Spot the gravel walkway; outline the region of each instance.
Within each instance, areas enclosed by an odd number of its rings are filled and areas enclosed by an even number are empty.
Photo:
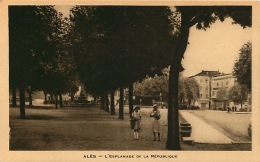
[[[191,124],[192,128],[191,138],[197,143],[203,143],[222,144],[231,144],[232,142],[232,140],[217,130],[212,127],[208,124],[199,118],[194,115],[192,111],[181,110],[180,113],[187,122]]]
[[[162,110],[162,117],[161,121],[162,125],[162,141],[153,141],[153,135],[151,131],[151,119],[149,115],[151,108],[146,108],[142,109],[142,119],[140,135],[140,140],[134,140],[133,131],[130,127],[129,115],[126,107],[125,109],[124,120],[118,119],[118,115],[111,115],[98,108],[64,108],[56,110],[54,109],[47,110],[39,109],[26,109],[27,119],[19,119],[19,108],[11,108],[10,111],[11,138],[10,143],[10,149],[13,150],[165,150],[167,130],[166,120],[167,118],[166,114],[167,110]]]

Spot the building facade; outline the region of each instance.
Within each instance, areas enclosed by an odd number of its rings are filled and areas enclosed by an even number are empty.
[[[219,71],[206,71],[202,70],[201,72],[195,75],[190,77],[195,79],[199,85],[200,97],[198,101],[198,106],[203,110],[207,109],[211,109],[211,87],[212,77],[217,76],[221,74]]]
[[[234,103],[233,102],[229,102],[227,97],[229,89],[237,84],[236,77],[231,74],[221,74],[221,75],[213,77],[212,76],[211,85],[211,99],[212,105],[214,109],[225,109],[234,105]],[[218,96],[218,93],[226,93],[226,97],[220,94]],[[221,91],[223,92],[220,92]]]
[[[236,77],[231,74],[227,74],[221,73],[218,71],[206,71],[202,70],[201,72],[195,75],[190,77],[195,79],[199,85],[200,97],[197,102],[197,104],[200,108],[202,110],[212,109],[221,110],[225,110],[229,107],[230,109],[232,106],[241,107],[239,104],[236,104],[231,101],[228,100],[228,93],[231,87],[238,85]],[[243,107],[247,108],[248,106],[251,111],[251,105],[250,103],[251,97],[250,93],[248,96],[248,101],[246,101],[243,105]]]
[[[217,98],[217,93],[220,89],[224,89],[228,91],[229,89],[237,84],[236,79],[232,74],[222,74],[224,75],[217,76],[212,78],[212,82],[211,87],[212,87],[211,92],[212,93],[211,96],[212,99]]]

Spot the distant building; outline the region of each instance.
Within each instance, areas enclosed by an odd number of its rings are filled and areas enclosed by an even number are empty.
[[[221,89],[227,92],[228,94],[229,89],[237,84],[236,79],[236,77],[231,74],[221,74],[221,75],[213,77],[212,76],[211,87],[211,100],[214,105],[213,107],[217,109],[221,109],[219,108],[226,109],[228,105],[229,106],[233,106],[233,102],[228,102],[228,99],[222,99],[218,98],[218,93]]]
[[[211,89],[212,95],[211,93],[211,98],[215,98],[217,97],[217,93],[219,89],[224,88],[226,90],[230,90],[228,89],[236,85],[237,84],[235,76],[234,76],[231,74],[223,74],[218,76],[212,77],[212,83],[211,81],[212,85],[211,83],[212,91]]]
[[[212,77],[217,76],[222,74],[218,71],[206,71],[202,70],[201,72],[193,76],[189,77],[190,78],[194,78],[197,82],[199,85],[200,97],[198,101],[198,104],[202,110],[206,109],[210,109],[211,105],[211,83]]]
[[[199,85],[200,97],[197,102],[197,104],[202,110],[211,109],[226,109],[227,107],[238,106],[240,107],[240,105],[235,105],[232,101],[228,100],[228,93],[231,87],[238,85],[236,77],[234,76],[230,73],[229,74],[221,73],[218,71],[206,71],[202,70],[201,72],[193,76],[192,76],[188,78],[193,78],[196,80]],[[249,107],[250,110],[251,108],[251,96],[249,93],[248,97],[248,101],[246,101],[243,105],[243,107]],[[221,92],[219,91],[222,90],[226,92],[227,93],[223,96],[225,97],[219,97],[221,96],[217,94]]]

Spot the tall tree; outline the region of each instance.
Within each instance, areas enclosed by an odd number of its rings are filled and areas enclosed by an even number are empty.
[[[75,59],[78,65],[80,76],[88,90],[94,93],[102,93],[106,91],[114,90],[122,86],[128,86],[137,80],[141,80],[148,75],[153,75],[159,72],[163,68],[169,65],[170,60],[166,57],[170,55],[172,43],[168,41],[173,39],[172,27],[170,19],[167,17],[172,13],[168,7],[111,7],[77,6],[72,9],[71,19],[72,41],[74,45],[75,55]],[[164,56],[160,54],[164,52]]]
[[[32,24],[32,19],[36,17],[36,14],[34,13],[35,7],[31,7],[21,8],[17,6],[9,7],[9,37],[10,53],[9,58],[10,66],[9,70],[10,76],[9,74],[10,86],[13,88],[18,87],[20,96],[20,117],[25,119],[25,89],[28,84],[28,79],[26,79],[30,77],[30,65],[31,61],[30,52],[32,48],[30,45],[32,43],[33,37],[34,32],[33,27],[28,24]]]
[[[114,96],[115,92],[114,94],[115,91],[112,90],[110,96],[111,94],[111,107],[110,105],[111,109],[111,113],[110,111],[111,115],[115,115],[115,109]]]
[[[120,87],[120,92],[119,107],[119,119],[122,119],[123,121],[124,117],[124,88],[122,87]]]
[[[244,27],[251,26],[251,6],[230,6],[226,7],[216,6],[212,7],[198,6],[193,7],[189,6],[178,6],[174,15],[171,17],[171,10],[167,7],[95,7],[91,6],[85,7],[77,6],[72,9],[71,21],[72,21],[73,40],[76,51],[76,58],[81,78],[91,91],[98,93],[110,89],[115,89],[122,86],[125,86],[138,80],[142,80],[147,75],[151,75],[160,72],[162,68],[171,64],[169,76],[168,121],[168,131],[166,148],[172,150],[180,150],[178,116],[178,83],[179,71],[181,71],[181,62],[187,47],[190,27],[195,26],[199,29],[206,29],[218,19],[224,21],[226,17],[230,17],[237,23]],[[173,36],[173,29],[176,37]],[[170,17],[173,21],[170,23]]]
[[[105,103],[106,107],[105,105],[105,111],[108,112],[109,112],[109,100],[108,95],[109,94],[105,93]]]
[[[59,16],[56,10],[51,6],[9,6],[9,31],[10,59],[9,57],[10,63],[10,87],[18,87],[21,95],[20,100],[21,117],[25,119],[25,105],[24,92],[27,87],[30,86],[33,88],[33,86],[36,81],[35,77],[40,79],[41,74],[37,73],[42,66],[41,62],[52,57],[47,57],[49,52],[45,52],[51,47],[47,45],[49,40],[53,37],[55,37],[54,30],[57,30],[55,24],[58,24],[57,20]],[[39,81],[38,85],[41,83]]]
[[[59,95],[68,91],[68,83],[71,79],[69,75],[73,66],[68,53],[65,48],[66,43],[64,37],[66,34],[66,23],[64,19],[62,19],[62,14],[56,11],[53,6],[9,6],[10,28],[10,76],[11,86],[18,84],[26,88],[30,87],[28,92],[32,93],[33,91],[42,90],[51,94]],[[15,71],[21,71],[18,73]]]
[[[132,82],[129,86],[129,116],[131,117],[132,112],[134,111],[133,106],[133,84]]]
[[[185,99],[187,94],[186,89],[187,88],[185,83],[185,79],[183,78],[179,78],[178,89],[178,98],[179,104],[184,104],[185,103]]]
[[[135,96],[159,96],[161,92],[161,95],[162,99],[167,101],[168,92],[168,88],[169,78],[166,74],[161,76],[149,77],[143,80],[141,83],[137,82],[134,85],[134,92]],[[193,78],[180,77],[179,79],[178,92],[178,98],[180,103],[185,103],[187,99],[190,106],[191,102],[192,101],[196,101],[199,97],[199,86],[195,79]]]
[[[224,21],[226,17],[230,17],[235,21],[233,22],[239,24],[244,28],[252,25],[251,19],[252,19],[252,6],[229,6],[225,7],[219,6],[177,6],[176,11],[173,17],[174,23],[177,30],[176,48],[173,48],[172,61],[170,69],[169,84],[169,89],[168,112],[168,131],[166,148],[172,150],[181,150],[179,139],[179,128],[178,119],[179,121],[178,112],[178,80],[181,63],[182,59],[187,48],[190,28],[195,25],[197,29],[203,29],[205,30],[218,19]]]
[[[134,95],[137,96],[149,96],[153,95],[155,96],[159,96],[161,92],[163,98],[166,99],[166,96],[168,96],[168,84],[169,78],[166,76],[164,75],[162,76],[148,77],[144,79],[140,84],[140,82],[136,82],[134,85]]]
[[[247,86],[243,85],[236,85],[232,87],[231,87],[228,93],[228,98],[235,103],[239,103],[241,106],[241,110],[242,108],[243,103],[247,100],[248,96],[248,94],[249,90],[248,90]]]
[[[244,44],[240,50],[239,57],[237,61],[236,59],[233,70],[233,74],[236,76],[237,80],[240,84],[242,84],[246,85],[249,90],[251,91],[251,87],[252,83],[251,84],[252,78],[252,73],[251,75],[252,69],[252,43],[250,42],[246,42],[248,43]]]
[[[187,96],[189,106],[191,105],[191,101],[196,101],[199,97],[199,85],[195,79],[193,78],[186,78],[184,84],[185,82],[186,92],[186,98]]]
[[[217,100],[221,101],[222,103],[222,108],[225,108],[224,102],[225,104],[228,99],[228,89],[226,88],[221,87],[223,88],[218,89],[216,96]]]
[[[103,93],[101,96],[101,109],[104,110],[105,110],[105,95]]]
[[[12,88],[12,107],[16,107],[17,105],[16,99],[17,101],[16,93],[16,89],[14,85]]]
[[[63,106],[63,100],[61,92],[58,96],[59,96],[59,103],[61,109]]]

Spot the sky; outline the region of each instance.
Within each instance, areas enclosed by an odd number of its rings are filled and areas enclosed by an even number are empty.
[[[55,9],[63,14],[63,16],[69,18],[70,10],[70,8],[73,6],[56,5],[58,6],[55,6]]]
[[[239,51],[242,45],[252,40],[252,28],[247,28],[243,29],[240,25],[232,24],[232,20],[229,18],[222,22],[218,21],[211,25],[211,27],[206,30],[198,30],[194,27],[190,28],[189,42],[182,63],[184,68],[183,75],[187,77],[192,76],[204,70],[214,70],[226,73],[231,73],[236,59],[238,59],[239,55]],[[54,6],[57,10],[63,13],[64,17],[69,17],[69,11],[72,6]]]
[[[215,23],[208,29],[206,31],[202,30],[198,30],[193,26],[190,31],[189,42],[188,46],[184,55],[184,58],[182,62],[183,66],[185,69],[183,75],[188,77],[196,74],[204,70],[218,70],[225,73],[231,73],[235,62],[239,57],[239,51],[244,44],[249,41],[252,41],[252,28],[246,28],[244,29],[239,25],[232,24],[232,19],[226,19],[223,23],[219,21]]]

